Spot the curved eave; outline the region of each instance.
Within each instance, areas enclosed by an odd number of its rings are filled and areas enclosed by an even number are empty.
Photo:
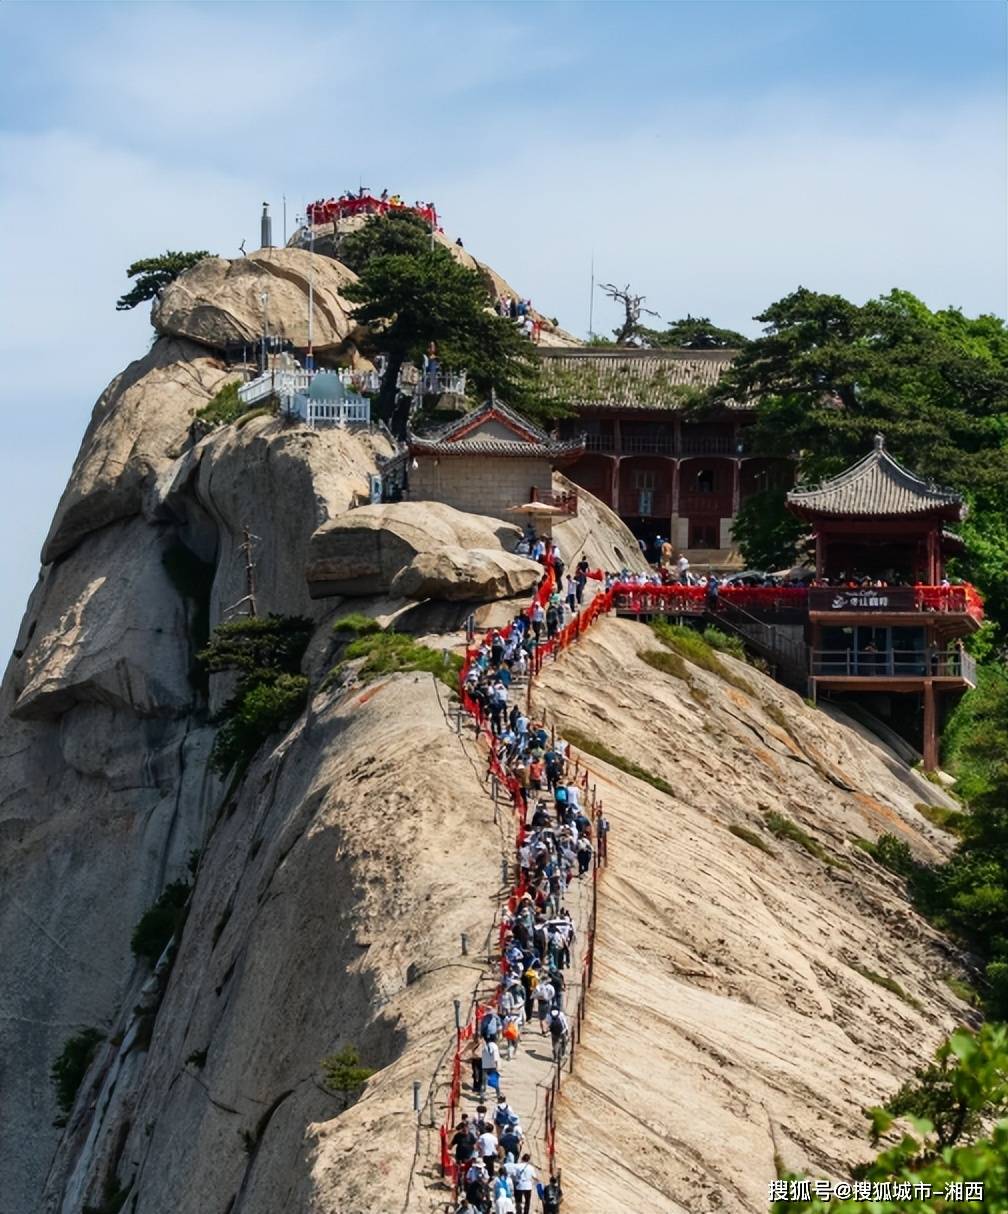
[[[839,512],[825,510],[789,498],[786,503],[788,510],[796,516],[806,521],[863,522],[949,521],[954,522],[961,521],[965,516],[965,509],[961,504],[951,503],[940,504],[917,511],[905,511],[889,514],[874,513],[869,511]]]

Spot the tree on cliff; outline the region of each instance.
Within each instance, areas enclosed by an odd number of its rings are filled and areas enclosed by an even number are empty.
[[[756,399],[758,420],[751,437],[760,453],[783,455],[800,452],[800,479],[811,482],[835,474],[864,455],[877,431],[885,434],[888,448],[917,473],[963,492],[973,508],[962,530],[969,549],[958,569],[986,594],[990,615],[1004,627],[1008,621],[1008,530],[1003,522],[1008,505],[1008,329],[998,317],[967,318],[956,308],[933,312],[907,291],[895,291],[859,306],[841,297],[799,289],[756,317],[766,327],[763,335],[748,344],[716,390],[719,398]],[[782,564],[779,542],[786,518],[783,489],[744,504],[735,529],[750,565]],[[764,546],[759,537],[769,537],[774,552]]]
[[[640,333],[650,345],[661,348],[716,349],[741,349],[748,344],[749,339],[739,332],[714,325],[708,317],[693,317],[687,313],[686,317],[670,322],[664,330],[641,328]]]
[[[430,228],[420,216],[411,210],[404,209],[391,212],[384,216],[371,217],[363,226],[341,238],[338,250],[339,261],[360,275],[372,259],[378,256],[401,254],[417,256],[429,250],[432,242]]]
[[[537,358],[534,348],[511,322],[492,313],[486,284],[478,273],[459,264],[446,249],[436,245],[411,252],[378,253],[365,260],[358,282],[345,287],[346,297],[356,304],[354,318],[373,329],[377,346],[387,355],[388,363],[374,410],[401,437],[405,432],[410,401],[398,401],[396,383],[403,362],[420,357],[431,341],[437,344],[441,366],[467,369],[469,383],[479,394],[488,394],[492,386],[509,403],[528,412],[536,412],[535,385]]]
[[[208,251],[182,252],[169,250],[158,256],[141,259],[131,264],[126,271],[128,278],[137,280],[130,290],[116,301],[116,310],[130,310],[145,301],[155,298],[161,290],[186,270],[211,255]]]

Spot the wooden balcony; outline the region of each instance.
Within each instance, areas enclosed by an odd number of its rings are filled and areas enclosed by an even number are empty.
[[[908,691],[918,690],[926,679],[950,691],[976,687],[976,664],[972,656],[957,647],[946,649],[933,649],[916,653],[890,650],[871,652],[860,650],[810,650],[810,672],[813,678],[838,690],[849,689]]]

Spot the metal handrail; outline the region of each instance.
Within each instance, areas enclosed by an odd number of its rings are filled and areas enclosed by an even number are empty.
[[[826,650],[819,649],[810,651],[812,674],[851,677],[960,677],[975,685],[975,663],[972,656],[959,649],[922,651],[905,657],[890,649],[876,652],[848,649]]]

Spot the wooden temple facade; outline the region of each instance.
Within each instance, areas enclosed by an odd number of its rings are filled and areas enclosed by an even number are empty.
[[[407,497],[411,500],[439,501],[463,511],[499,517],[516,523],[515,506],[538,501],[562,514],[577,514],[577,493],[554,493],[552,481],[553,468],[565,468],[584,453],[584,443],[579,437],[565,442],[556,440],[493,396],[483,405],[427,434],[409,432],[406,452],[409,463]]]
[[[763,489],[791,487],[794,479],[794,460],[762,456],[751,444],[750,433],[755,411],[749,404],[730,402],[701,420],[690,417],[687,408],[699,391],[714,386],[731,366],[736,352],[730,350],[600,349],[542,349],[543,378],[548,393],[572,414],[560,422],[561,438],[585,437],[585,452],[566,469],[566,475],[614,509],[639,539],[649,542],[659,534],[687,553],[696,567],[740,568],[730,529],[741,504]]]
[[[883,715],[919,728],[925,769],[937,767],[942,699],[973,686],[972,662],[962,647],[962,638],[977,628],[983,615],[979,597],[970,587],[949,586],[945,579],[945,559],[963,545],[946,527],[963,519],[966,509],[960,495],[926,483],[899,465],[886,451],[880,434],[871,453],[844,473],[816,487],[796,489],[788,494],[788,509],[811,525],[815,543],[816,583],[808,591],[807,643],[812,696],[824,691],[844,695],[879,697]],[[893,702],[895,697],[910,701],[909,707]]]

